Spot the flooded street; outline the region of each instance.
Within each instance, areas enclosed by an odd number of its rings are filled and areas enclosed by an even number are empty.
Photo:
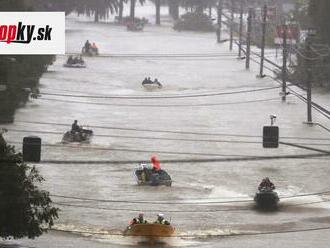
[[[311,127],[302,123],[306,120],[306,104],[291,94],[285,104],[279,95],[281,85],[269,77],[257,79],[258,67],[253,63],[250,71],[244,70],[245,60],[237,60],[237,51],[229,52],[227,43],[217,44],[214,33],[177,32],[168,26],[146,26],[144,32],[128,32],[125,27],[104,23],[97,24],[71,14],[67,19],[67,54],[78,54],[87,39],[98,44],[101,57],[86,57],[87,69],[75,69],[62,67],[68,57],[59,55],[40,81],[41,98],[32,100],[26,106],[17,111],[14,124],[4,125],[9,131],[4,135],[8,141],[20,150],[23,136],[36,135],[42,138],[42,161],[37,167],[46,180],[42,187],[51,193],[53,202],[62,210],[53,230],[38,239],[32,240],[6,241],[9,247],[135,247],[154,247],[135,238],[121,236],[122,232],[132,218],[143,212],[148,220],[155,221],[157,213],[162,212],[175,228],[177,237],[162,239],[162,247],[328,247],[330,234],[330,196],[322,193],[330,190],[330,157],[312,157],[319,152],[283,145],[276,149],[263,149],[262,144],[262,126],[270,124],[270,114],[276,114],[282,142],[288,142],[330,151],[330,134],[318,126]],[[173,178],[172,187],[161,186],[157,187],[137,186],[133,172],[139,161],[148,161],[155,153],[158,157],[162,166]],[[281,199],[279,210],[274,212],[260,212],[255,209],[253,198],[260,180],[265,177],[271,178]],[[62,135],[71,128],[71,123],[76,119],[82,125],[92,128],[95,134],[91,144],[61,144]],[[157,78],[163,85],[162,89],[149,91],[140,85],[145,77]],[[313,95],[314,101],[329,109],[330,105],[330,92],[319,92]],[[329,127],[329,119],[313,111],[313,121]],[[296,159],[284,156],[312,156]],[[273,157],[273,159],[263,159],[259,156]],[[303,92],[292,86],[297,92]]]

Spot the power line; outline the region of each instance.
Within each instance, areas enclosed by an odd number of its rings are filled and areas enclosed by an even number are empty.
[[[277,98],[271,98],[255,100],[241,101],[234,102],[214,103],[194,104],[142,104],[128,104],[108,103],[87,102],[79,101],[75,101],[65,100],[46,98],[42,97],[37,99],[41,100],[52,101],[68,103],[84,104],[91,105],[107,106],[128,107],[144,107],[142,108],[149,107],[196,107],[217,106],[232,105],[245,104],[262,102],[275,101],[279,99]]]
[[[159,209],[148,209],[126,208],[102,207],[81,205],[66,203],[54,202],[52,203],[59,206],[70,207],[75,207],[82,208],[99,210],[112,211],[119,211],[140,212],[150,212],[177,213],[206,213],[227,212],[233,212],[250,211],[254,209],[250,207],[238,207],[234,208],[216,209],[209,209],[195,210],[197,209],[189,210],[179,210],[163,209],[165,208]],[[310,205],[319,204],[327,202],[329,202],[330,200],[322,200],[320,201],[316,201],[303,203],[291,204],[280,206],[282,208],[288,208],[293,207]]]
[[[196,142],[219,143],[243,144],[262,144],[262,141],[257,141],[235,140],[226,140],[204,139],[197,139],[179,138],[175,138],[153,137],[132,136],[126,135],[98,135],[96,134],[92,136],[99,137],[113,138],[128,139],[151,140],[164,141],[173,141]],[[63,133],[61,132],[49,131],[27,130],[6,129],[7,131],[14,132],[23,133],[46,134],[63,135]],[[295,145],[301,145],[322,146],[330,146],[330,143],[314,143],[298,142],[300,143],[295,143]],[[94,149],[107,149],[105,148],[96,147],[90,146],[70,146],[66,145],[65,147],[77,148]],[[47,144],[43,143],[43,145],[48,146],[50,146],[63,147],[63,146],[52,144]],[[8,141],[8,143],[18,144],[22,144],[22,142],[14,141]],[[322,139],[325,140],[330,140],[330,139]]]
[[[228,95],[237,94],[250,93],[264,91],[266,91],[281,88],[278,86],[274,87],[271,87],[259,88],[251,90],[245,90],[226,92],[205,93],[205,94],[186,95],[158,96],[130,96],[110,95],[106,96],[96,95],[86,95],[64,94],[50,93],[44,92],[39,93],[43,95],[58,96],[68,97],[81,98],[85,98],[106,99],[166,99],[185,98],[206,97],[213,96]]]
[[[162,164],[185,164],[190,163],[188,164],[199,163],[211,163],[232,162],[236,162],[259,161],[271,160],[294,159],[312,159],[325,157],[329,157],[329,154],[303,154],[299,155],[289,155],[267,156],[247,156],[237,157],[217,158],[195,159],[188,159],[162,160]],[[73,164],[71,165],[77,164],[81,165],[100,164],[102,165],[107,164],[125,165],[130,164],[148,163],[150,160],[55,160],[50,159],[46,160],[42,160],[41,163],[50,164]],[[7,160],[1,160],[0,158],[0,163],[7,162]],[[9,161],[10,162],[14,161]]]
[[[158,201],[152,200],[154,201],[148,201],[126,200],[108,200],[102,199],[88,198],[80,197],[68,196],[52,194],[51,197],[66,199],[75,200],[79,200],[95,202],[110,203],[122,203],[143,204],[160,205],[164,204],[175,205],[196,205],[215,204],[219,204],[240,203],[246,203],[253,202],[253,199],[239,200],[217,201],[197,201],[199,202],[193,201],[189,202],[184,199],[183,199],[179,201],[163,201],[165,200]],[[323,192],[308,193],[304,194],[300,194],[289,196],[279,197],[282,199],[289,199],[305,197],[310,196],[318,196],[323,195],[330,194],[330,191],[321,191]]]
[[[68,147],[78,149],[90,149],[94,150],[111,151],[123,152],[138,153],[159,154],[183,155],[203,156],[214,157],[240,157],[243,155],[223,154],[206,153],[192,152],[184,152],[172,151],[152,150],[131,149],[125,148],[114,148],[106,147],[108,148],[103,147],[83,146],[67,146],[52,144],[42,144],[42,146],[47,147],[53,147],[66,148]],[[14,142],[8,142],[11,143],[16,143]],[[248,155],[245,156],[249,157]]]
[[[171,130],[153,129],[126,127],[102,126],[94,125],[89,125],[87,126],[91,128],[102,129],[114,130],[129,131],[145,132],[156,133],[163,133],[176,134],[189,135],[212,136],[237,137],[246,138],[260,138],[264,136],[259,135],[241,134],[219,133],[198,132],[188,131]],[[45,122],[29,121],[15,121],[16,123],[31,124],[49,125],[70,127],[68,126],[70,125],[63,123]],[[309,140],[315,140],[317,141],[321,140],[328,141],[330,140],[329,138],[318,137],[312,138],[314,137],[306,137],[282,136],[281,139],[286,139]],[[94,136],[107,137],[107,135],[97,135],[97,134]],[[7,129],[9,130],[18,131],[17,129]],[[50,132],[52,131],[47,131]]]
[[[107,54],[101,54],[94,58],[110,57],[108,58],[195,58],[222,57],[229,56],[227,57],[232,57],[234,56],[230,53],[215,53],[211,52],[213,53],[165,53],[167,54],[161,53],[127,53]],[[81,54],[73,53],[69,53],[65,55],[79,55]]]

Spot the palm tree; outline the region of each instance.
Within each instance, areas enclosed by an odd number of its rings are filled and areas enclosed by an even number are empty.
[[[180,0],[168,0],[169,9],[169,13],[171,17],[175,20],[177,20],[179,17],[179,10]]]
[[[75,7],[76,5],[76,11],[81,14],[85,14],[89,16],[93,16],[94,14],[94,22],[98,22],[100,18],[105,18],[109,16],[109,13],[113,13],[118,11],[119,4],[119,0],[76,0]]]
[[[118,12],[119,12],[118,15],[118,20],[121,24],[123,16],[124,3],[128,2],[126,1],[128,0],[119,0],[119,4],[118,9],[119,7]]]
[[[214,0],[181,0],[181,5],[186,8],[190,8],[193,11],[200,13],[202,13],[204,9],[208,8],[208,7],[216,5]]]
[[[135,15],[135,11],[136,1],[138,0],[130,0],[130,17],[132,21],[134,21]],[[139,1],[142,6],[145,2],[145,0],[139,0]]]
[[[155,4],[156,12],[156,25],[160,25],[160,9],[162,1],[163,0],[150,0]]]

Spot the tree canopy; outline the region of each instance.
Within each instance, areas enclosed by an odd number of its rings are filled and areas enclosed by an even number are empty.
[[[330,17],[329,13],[330,9],[330,1],[328,0],[311,0],[310,3],[309,13],[311,17],[313,23],[319,34],[323,40],[329,44],[330,44]]]

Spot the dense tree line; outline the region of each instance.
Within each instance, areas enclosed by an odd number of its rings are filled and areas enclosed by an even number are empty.
[[[9,122],[13,121],[13,117],[16,109],[25,103],[28,99],[30,89],[37,88],[40,77],[46,70],[48,65],[52,64],[54,57],[52,56],[10,56],[4,55],[0,57],[0,83],[1,87],[0,92],[0,122]],[[33,6],[30,4],[21,0],[0,0],[0,11],[21,11],[32,10]]]
[[[308,68],[311,68],[312,74],[312,82],[314,86],[318,86],[330,88],[330,55],[329,57],[330,49],[330,18],[329,14],[330,8],[330,1],[326,0],[310,0],[308,9],[306,15],[309,18],[304,18],[304,25],[306,29],[312,28],[317,32],[309,38],[312,47],[311,51],[307,49],[307,43],[305,42],[300,48],[297,57],[298,57],[297,66],[292,77],[292,80],[302,85],[306,84]],[[304,0],[300,1],[304,4]]]
[[[329,45],[330,43],[330,17],[329,13],[330,9],[330,1],[326,0],[311,0],[310,3],[309,13],[313,23],[323,41],[328,43]]]

